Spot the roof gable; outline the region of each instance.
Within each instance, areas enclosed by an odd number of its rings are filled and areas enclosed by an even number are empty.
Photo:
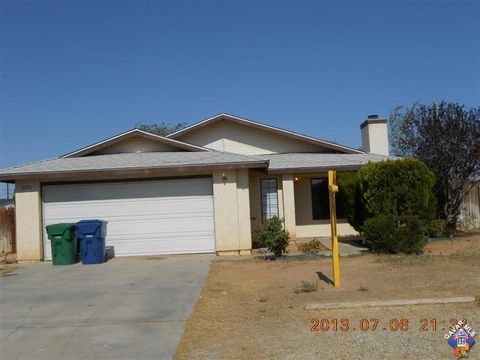
[[[319,152],[342,153],[364,153],[363,151],[327,141],[275,127],[225,113],[222,113],[211,118],[202,121],[167,136],[168,138],[175,139],[217,150],[221,150],[249,154],[296,152]],[[231,123],[231,127],[230,131],[218,131],[217,127],[220,122],[227,123]],[[250,129],[250,133],[241,135],[239,130],[241,127]],[[230,141],[230,146],[224,144]],[[253,149],[257,143],[257,149]],[[217,134],[213,134],[216,130]]]
[[[89,156],[122,153],[134,153],[151,152],[192,151],[196,152],[209,150],[195,145],[185,143],[177,140],[149,133],[139,129],[133,129],[115,136],[64,155],[60,158],[65,158]]]

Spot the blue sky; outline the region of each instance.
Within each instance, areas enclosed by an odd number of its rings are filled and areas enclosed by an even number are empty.
[[[221,112],[226,112],[355,147],[360,146],[359,124],[371,113],[387,117],[395,106],[444,99],[462,103],[470,107],[480,105],[480,1],[307,1],[234,1],[60,0],[0,0],[0,81],[0,168],[57,156],[131,128],[138,122],[195,122]]]

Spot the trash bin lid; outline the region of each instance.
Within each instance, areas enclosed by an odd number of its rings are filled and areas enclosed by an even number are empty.
[[[47,233],[50,235],[61,235],[68,229],[73,231],[75,228],[75,223],[57,223],[59,224],[55,224],[47,225],[46,227]]]
[[[84,234],[91,234],[95,232],[105,224],[108,222],[102,220],[96,219],[91,219],[89,220],[82,220],[77,223],[76,226],[77,231],[80,232]]]

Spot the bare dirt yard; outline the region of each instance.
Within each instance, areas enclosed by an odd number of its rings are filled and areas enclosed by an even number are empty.
[[[480,237],[477,233],[455,239],[429,242],[424,256],[406,256],[366,255],[340,258],[342,285],[338,290],[326,282],[332,275],[331,258],[293,260],[235,259],[219,258],[212,263],[208,279],[188,324],[174,359],[454,359],[453,350],[443,337],[451,319],[466,319],[478,333],[480,329],[480,303],[449,305],[433,305],[313,311],[304,311],[305,303],[347,302],[352,301],[451,297],[480,295]],[[477,345],[470,350],[470,359],[480,359],[480,342],[477,334]],[[299,285],[303,280],[317,288],[310,292],[299,292]],[[316,319],[323,324],[323,328],[311,331]]]

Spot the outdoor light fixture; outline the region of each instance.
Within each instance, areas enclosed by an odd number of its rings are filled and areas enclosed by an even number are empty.
[[[226,173],[222,173],[222,179],[224,183],[225,184],[227,180],[227,176]]]

